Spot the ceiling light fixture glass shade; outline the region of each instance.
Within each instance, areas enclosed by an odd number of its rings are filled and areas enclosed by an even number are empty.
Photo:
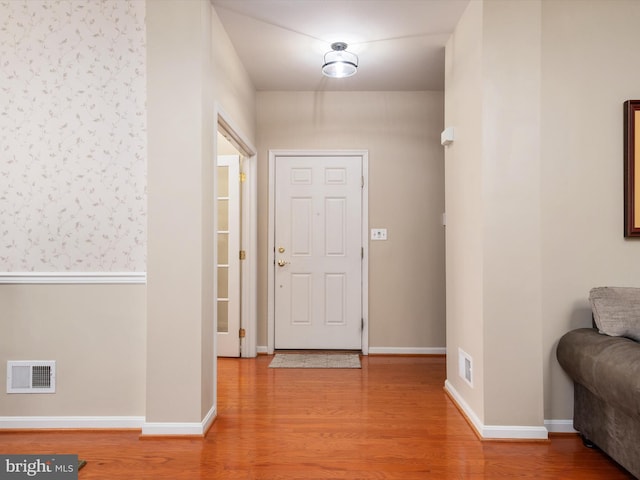
[[[322,73],[326,76],[333,78],[342,78],[351,76],[356,73],[358,66],[358,56],[345,50],[348,45],[343,42],[336,42],[331,45],[332,51],[328,52],[324,55],[324,63],[322,67]]]

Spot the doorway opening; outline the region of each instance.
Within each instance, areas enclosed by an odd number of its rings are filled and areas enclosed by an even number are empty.
[[[216,356],[239,357],[255,357],[257,353],[256,343],[257,331],[257,178],[256,151],[223,113],[217,112],[217,133],[215,145],[216,178],[215,199],[215,240],[214,257],[216,276],[214,297],[215,301],[216,334]]]

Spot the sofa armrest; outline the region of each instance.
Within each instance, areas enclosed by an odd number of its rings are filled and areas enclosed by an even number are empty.
[[[613,337],[601,334],[595,329],[583,328],[568,332],[560,339],[556,354],[560,364],[574,382],[581,384],[595,395],[633,416],[640,416],[640,343],[621,337]]]

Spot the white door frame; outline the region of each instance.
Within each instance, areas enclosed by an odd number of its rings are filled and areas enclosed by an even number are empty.
[[[269,150],[269,211],[268,234],[268,264],[267,333],[267,353],[273,354],[275,347],[275,221],[275,159],[279,156],[357,156],[362,158],[362,172],[364,185],[362,191],[362,223],[361,227],[363,252],[362,271],[362,302],[361,306],[363,322],[362,335],[362,353],[368,356],[369,344],[368,298],[368,259],[369,255],[368,222],[368,150]]]
[[[217,157],[217,132],[221,132],[236,148],[244,158],[244,168],[247,178],[242,190],[241,228],[242,232],[241,249],[246,252],[246,258],[241,263],[242,278],[241,285],[241,313],[240,326],[245,329],[245,336],[241,341],[241,357],[255,357],[257,353],[257,220],[257,151],[246,138],[242,131],[238,128],[227,114],[216,104],[214,110],[215,125],[214,150]],[[217,169],[214,169],[214,203],[217,196]],[[217,336],[217,308],[214,308],[214,334]],[[217,245],[214,245],[214,265],[217,265]],[[217,295],[217,275],[214,275],[214,295]],[[217,230],[217,207],[214,211],[215,223],[213,228]],[[217,357],[217,337],[216,338],[213,356]]]

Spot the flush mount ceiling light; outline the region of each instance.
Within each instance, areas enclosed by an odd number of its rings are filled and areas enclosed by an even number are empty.
[[[351,76],[356,73],[358,65],[358,56],[345,50],[348,45],[343,42],[336,42],[331,45],[332,51],[328,52],[324,55],[324,63],[322,67],[322,73],[326,76],[333,78],[342,78]]]

